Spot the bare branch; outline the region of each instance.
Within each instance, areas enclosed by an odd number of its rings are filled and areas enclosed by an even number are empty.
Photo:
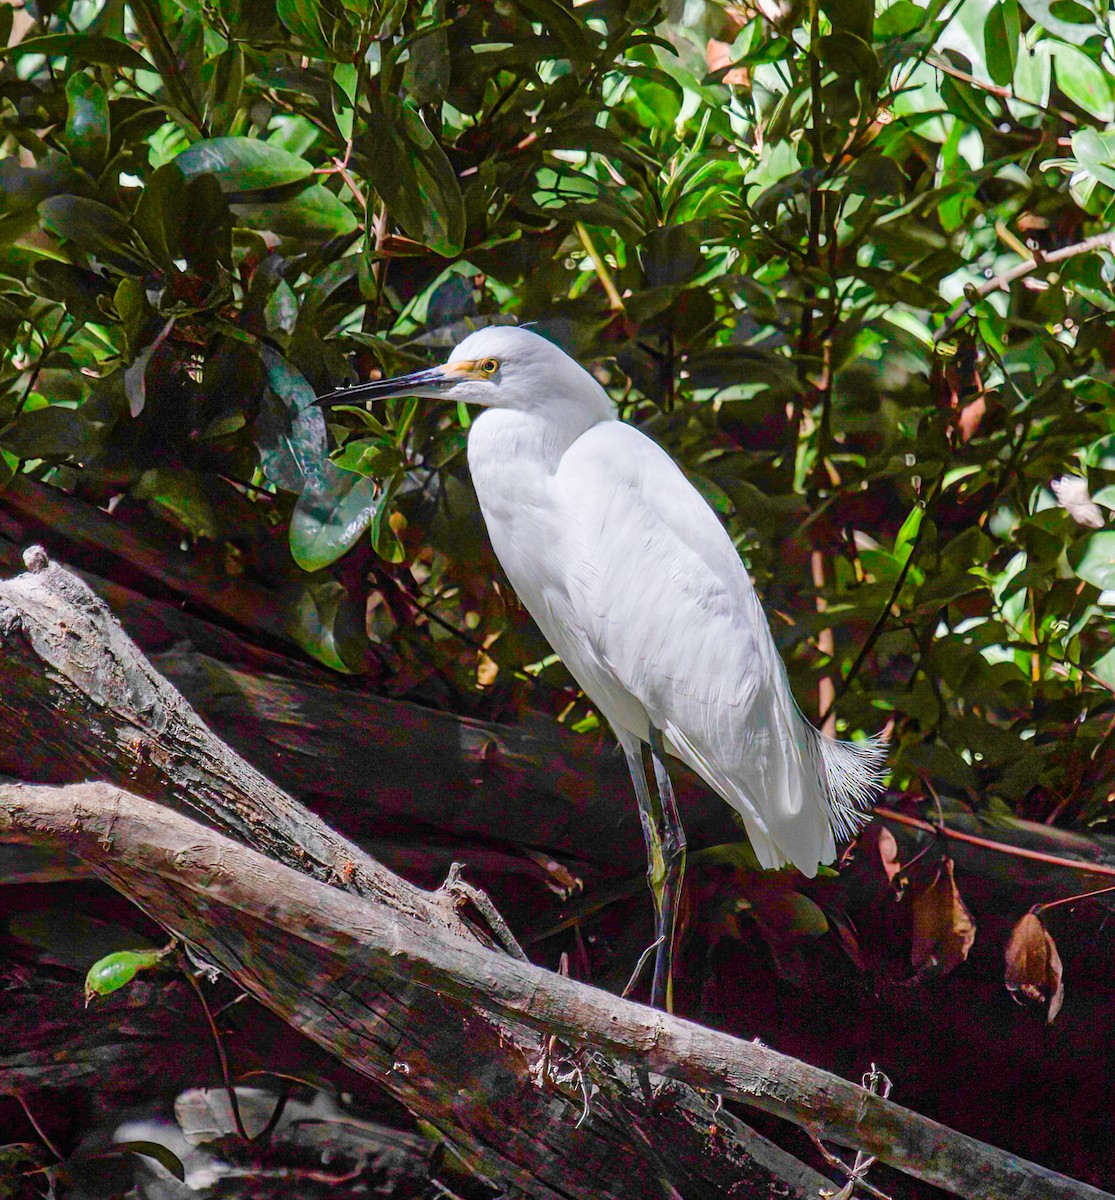
[[[1110,230],[1072,245],[1047,253],[1036,253],[1032,259],[1022,261],[1006,271],[989,279],[969,290],[974,294],[967,296],[954,313],[949,316],[934,336],[934,342],[939,343],[948,338],[977,302],[997,290],[1008,290],[1010,283],[1048,265],[1101,249],[1115,247],[1115,230]]]
[[[463,1015],[484,1013],[507,1037],[524,1028],[559,1037],[637,1067],[739,1100],[797,1123],[828,1140],[854,1147],[935,1186],[974,1200],[1010,1195],[1020,1200],[1111,1200],[1107,1194],[962,1135],[847,1081],[764,1047],[661,1013],[478,946],[370,901],[327,887],[169,811],[102,784],[61,788],[0,785],[0,832],[61,842],[162,924],[194,943],[257,998],[357,1069],[385,1084],[417,1112],[423,1109],[424,1071],[437,1069],[429,1047],[413,1044],[414,1016],[452,1001]],[[391,1033],[385,1071],[384,998],[403,989],[412,1029],[387,1021]],[[468,1025],[471,1055],[483,1058],[485,1040],[474,1018]],[[579,1136],[598,1130],[599,1096]]]

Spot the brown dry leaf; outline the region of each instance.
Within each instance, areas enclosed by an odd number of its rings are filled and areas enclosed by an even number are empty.
[[[895,877],[902,869],[898,856],[898,845],[892,833],[883,826],[879,831],[878,850],[883,868],[889,881],[893,881]]]
[[[576,892],[584,889],[583,880],[571,872],[561,863],[544,853],[525,847],[521,851],[542,869],[546,886],[564,901]]]
[[[957,425],[963,443],[967,444],[978,430],[981,422],[987,411],[986,397],[981,393],[961,408],[957,421]]]
[[[731,44],[711,37],[706,44],[706,63],[711,74],[731,64]],[[725,73],[722,81],[727,84],[737,86],[748,86],[750,82],[750,76],[748,70],[744,67],[735,67]]]
[[[1015,926],[1005,952],[1005,983],[1014,998],[1018,1000],[1018,992],[1027,999],[1044,1004],[1047,999],[1049,1004],[1047,1023],[1052,1023],[1062,1006],[1064,997],[1063,974],[1062,964],[1054,940],[1037,916],[1032,912],[1026,914]]]
[[[912,899],[913,934],[910,959],[916,969],[943,975],[950,972],[966,959],[975,939],[976,925],[960,894],[955,881],[953,860],[945,857],[934,882]]]

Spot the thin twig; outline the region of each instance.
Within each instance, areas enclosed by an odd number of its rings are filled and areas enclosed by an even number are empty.
[[[665,940],[665,935],[660,935],[641,954],[627,984],[621,994],[621,998],[626,998],[632,993],[652,955]]]
[[[60,1162],[64,1162],[66,1157],[56,1146],[39,1123],[23,1097],[18,1091],[14,1090],[2,1093],[11,1096],[19,1104],[32,1127],[46,1147]]]
[[[964,82],[977,89],[1005,100],[1013,100],[1050,116],[1056,117],[1074,126],[1079,126],[1079,119],[1071,113],[1019,97],[1009,88],[980,80],[974,76],[959,69],[937,56],[929,56],[926,60],[929,65],[945,74]]]
[[[1081,902],[1090,898],[1115,891],[1115,885],[1066,897],[1056,900],[1035,905],[1031,911],[1037,914],[1059,906],[1076,902]]]
[[[182,971],[193,988],[207,1019],[218,1058],[224,1084],[238,1135],[246,1143],[252,1142],[243,1123],[235,1090],[231,1077],[227,1057],[218,1028],[188,959],[184,955],[181,963]]]
[[[987,280],[971,289],[955,313],[949,316],[934,336],[934,342],[939,343],[950,335],[975,304],[996,290],[1007,290],[1009,284],[1031,273],[1041,267],[1097,250],[1115,247],[1115,229],[1093,236],[1078,243],[1047,253],[1036,253],[1033,258],[1019,263],[1008,270]]]
[[[446,879],[439,890],[453,897],[459,902],[470,901],[485,919],[491,932],[499,943],[512,957],[524,962],[529,962],[528,958],[504,919],[486,893],[461,879],[462,863],[453,862]]]
[[[607,265],[599,253],[584,222],[577,221],[574,226],[576,232],[586,252],[592,262],[597,275],[609,299],[609,307],[614,311],[624,311],[625,307],[624,302],[612,278]]]
[[[891,821],[937,835],[943,836],[994,851],[1043,863],[1096,875],[1115,877],[1115,866],[1066,858],[1007,844],[956,830],[942,824],[936,824],[900,813],[888,808],[876,806],[873,810],[874,814],[886,821]]]
[[[927,498],[923,516],[906,559],[901,568],[892,591],[875,624],[848,671],[841,680],[836,690],[836,700],[843,696],[863,665],[878,639],[885,629],[893,608],[898,601],[909,571],[914,563],[928,516],[940,492],[944,478],[945,469],[943,466]],[[833,705],[819,717],[819,724],[822,729],[829,716]]]

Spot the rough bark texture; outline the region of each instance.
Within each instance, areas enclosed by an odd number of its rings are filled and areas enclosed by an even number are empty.
[[[388,872],[356,846],[316,818],[212,734],[174,687],[153,669],[104,604],[79,578],[49,560],[38,546],[25,555],[29,571],[0,585],[0,759],[25,778],[50,777],[50,761],[90,778],[108,779],[197,817],[234,838],[303,869],[314,876],[377,898],[422,920],[457,925],[451,906],[438,905],[416,888]]]
[[[663,1112],[648,1107],[630,1072],[615,1074],[606,1120],[601,1113],[591,1130],[575,1128],[584,1106],[580,1088],[540,1088],[530,1074],[541,1043],[535,1035],[517,1038],[467,1003],[435,995],[408,980],[366,968],[352,937],[340,932],[326,947],[290,935],[309,919],[298,903],[316,906],[343,894],[334,886],[306,898],[297,888],[307,877],[290,870],[270,895],[254,892],[262,907],[254,914],[192,890],[221,875],[220,860],[235,844],[189,822],[170,869],[180,884],[128,872],[122,829],[114,830],[104,785],[92,785],[85,803],[69,810],[70,830],[96,826],[89,861],[167,928],[181,932],[229,969],[242,986],[431,1122],[485,1173],[540,1197],[715,1196],[788,1187],[791,1195],[808,1195],[795,1180],[820,1178],[782,1152],[726,1122],[719,1138],[709,1141],[710,1107],[696,1094],[684,1089]],[[127,786],[247,842],[253,839],[271,855],[338,886],[360,880],[362,895],[382,902],[389,917],[432,931],[453,924],[453,903],[405,883],[328,829],[215,738],[176,692],[152,670],[100,601],[74,576],[32,551],[27,574],[0,584],[0,657],[5,678],[0,694],[0,756],[25,774],[53,748],[67,765]],[[136,848],[157,846],[156,828],[176,814],[148,804]],[[18,829],[29,789],[5,793],[6,822]],[[285,913],[289,930],[270,922],[267,913]],[[254,854],[265,871],[280,863]],[[751,1151],[760,1146],[768,1157],[762,1166]]]
[[[670,1167],[670,1185],[685,1197],[725,1185],[722,1154],[706,1152],[715,1109],[689,1092],[669,1092],[648,1108],[637,1103],[631,1073],[615,1066],[613,1059],[765,1109],[970,1200],[1102,1200],[1110,1195],[957,1133],[855,1085],[769,1049],[632,1003],[421,924],[382,905],[329,888],[167,810],[108,786],[95,784],[62,788],[0,785],[0,832],[60,841],[163,925],[193,944],[270,1008],[355,1068],[381,1081],[414,1112],[425,1117],[497,1175],[535,1195],[650,1195],[634,1181],[645,1177],[648,1144],[627,1136],[649,1117],[654,1123],[654,1157]],[[678,1122],[701,1122],[706,1153],[676,1158]],[[569,1152],[540,1173],[535,1136],[562,1134]],[[546,1071],[539,1071],[544,1038],[555,1033],[563,1039]],[[585,1105],[578,1126],[555,1124],[553,1117]],[[447,1069],[461,1086],[460,1101],[446,1105]],[[542,1119],[536,1130],[524,1129],[524,1114]]]

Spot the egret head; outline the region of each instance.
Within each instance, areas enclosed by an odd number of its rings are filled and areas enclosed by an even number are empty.
[[[602,420],[613,415],[611,402],[598,382],[574,360],[553,343],[527,329],[510,326],[493,326],[473,332],[455,347],[444,365],[398,377],[358,384],[325,398],[340,401],[407,395],[451,400],[491,408],[503,408],[542,413],[572,407]]]

